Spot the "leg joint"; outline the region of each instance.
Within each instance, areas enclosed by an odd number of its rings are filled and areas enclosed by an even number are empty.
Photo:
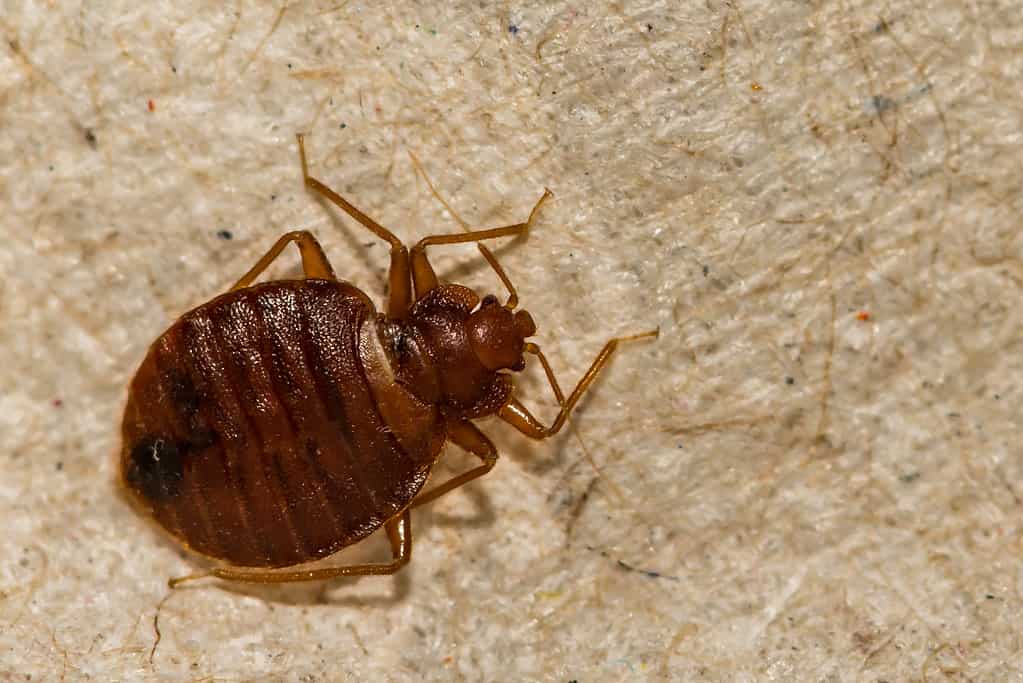
[[[410,563],[411,559],[411,548],[409,548],[407,552],[404,552],[400,555],[391,563],[395,570],[396,571],[404,567]]]

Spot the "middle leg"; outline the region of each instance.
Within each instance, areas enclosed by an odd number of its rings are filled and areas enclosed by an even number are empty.
[[[430,502],[447,493],[487,473],[492,469],[498,458],[498,454],[496,448],[489,438],[470,422],[466,421],[460,421],[452,424],[449,428],[448,436],[455,444],[475,455],[482,460],[483,464],[451,479],[418,496],[410,507],[414,508]]]
[[[304,183],[306,187],[314,190],[340,208],[366,228],[390,245],[389,289],[387,311],[389,318],[404,319],[411,304],[411,291],[409,259],[409,252],[399,238],[350,203],[339,194],[309,174],[304,144],[304,135],[298,133],[297,138]]]

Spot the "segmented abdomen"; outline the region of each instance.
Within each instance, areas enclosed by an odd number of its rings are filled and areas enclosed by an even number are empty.
[[[287,566],[323,557],[366,536],[409,504],[426,479],[431,455],[405,452],[382,421],[359,357],[359,332],[362,322],[376,315],[372,305],[358,289],[340,282],[305,280],[272,282],[226,294],[183,316],[152,345],[132,384],[123,426],[122,473],[125,483],[162,526],[196,551],[243,566]]]

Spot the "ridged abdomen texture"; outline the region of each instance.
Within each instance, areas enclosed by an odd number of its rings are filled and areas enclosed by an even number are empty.
[[[132,383],[123,426],[122,472],[126,483],[162,526],[199,552],[243,566],[287,566],[323,557],[360,539],[407,506],[427,478],[430,456],[404,452],[380,416],[358,355],[358,333],[362,322],[376,313],[362,292],[344,283],[308,280],[273,282],[229,293],[183,316],[155,342]]]

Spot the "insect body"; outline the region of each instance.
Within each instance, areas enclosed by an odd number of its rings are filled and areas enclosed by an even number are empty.
[[[172,580],[170,585],[205,576],[252,582],[286,582],[394,572],[408,562],[411,551],[410,510],[488,472],[497,460],[496,448],[471,420],[495,414],[529,437],[541,439],[556,433],[620,341],[651,336],[657,332],[610,340],[570,396],[565,398],[540,348],[525,340],[537,331],[529,313],[515,309],[518,297],[499,263],[479,241],[526,232],[547,191],[524,223],[499,228],[425,238],[409,250],[392,234],[307,173],[303,139],[298,138],[305,184],[337,205],[392,247],[387,313],[378,313],[368,297],[354,286],[337,280],[318,242],[305,230],[286,234],[228,292],[180,317],[152,346],[133,379],[122,426],[121,479],[134,500],[184,546],[223,563],[207,571]],[[506,305],[459,285],[439,283],[425,253],[429,245],[474,242],[512,293]],[[525,353],[537,355],[562,409],[552,424],[544,427],[515,397],[511,372],[525,368]],[[394,555],[390,563],[295,570],[296,566],[328,556],[384,526]],[[479,457],[481,465],[422,493],[422,489],[447,440]],[[302,257],[305,279],[252,283],[290,242],[296,242]]]

